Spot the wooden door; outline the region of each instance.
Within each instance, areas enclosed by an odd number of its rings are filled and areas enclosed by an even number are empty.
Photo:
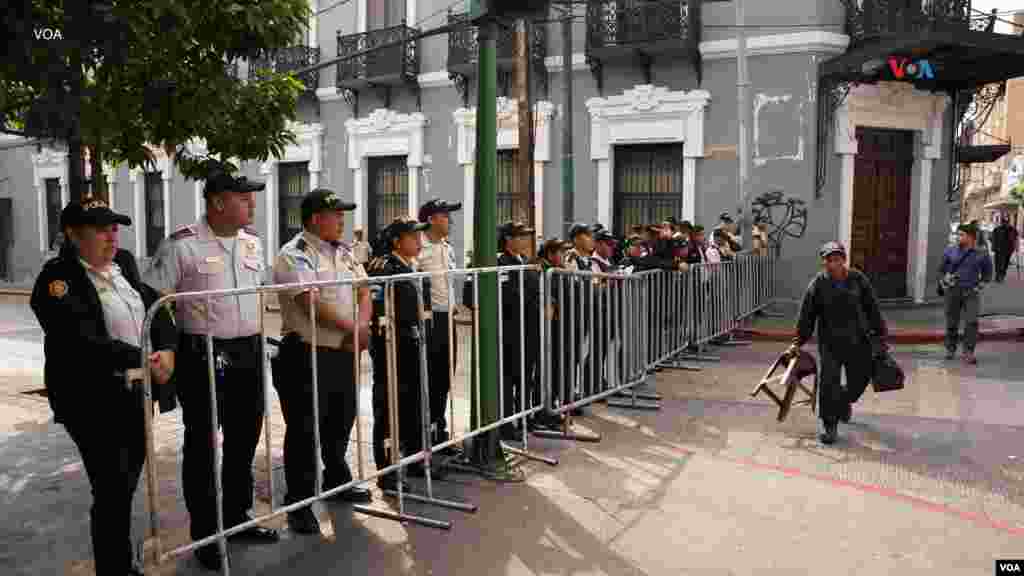
[[[907,296],[909,249],[911,184],[913,161],[913,132],[908,131],[868,128],[857,128],[858,152],[856,157],[850,257],[851,265],[867,273],[879,298],[901,298]]]

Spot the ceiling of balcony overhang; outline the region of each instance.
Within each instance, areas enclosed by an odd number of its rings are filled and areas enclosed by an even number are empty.
[[[820,67],[820,77],[836,81],[870,83],[880,81],[907,81],[922,89],[935,90],[964,90],[1024,75],[1024,37],[971,30],[924,30],[917,33],[877,37],[867,39],[852,47],[845,53],[822,63]],[[907,74],[906,63],[918,64],[917,74]],[[902,78],[892,67],[899,69],[901,62],[904,66]]]

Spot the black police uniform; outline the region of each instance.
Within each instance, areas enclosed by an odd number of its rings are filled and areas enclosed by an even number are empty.
[[[870,380],[872,367],[872,350],[866,335],[867,327],[861,325],[859,308],[873,331],[883,337],[888,333],[873,289],[867,277],[857,270],[850,268],[847,280],[840,282],[832,279],[828,272],[821,272],[810,282],[802,301],[794,344],[800,346],[807,342],[817,329],[818,348],[820,359],[820,377],[818,383],[818,413],[827,430],[834,427],[839,419],[848,419],[850,406],[858,401]],[[846,369],[847,383],[845,393],[841,385],[841,372]]]
[[[91,485],[93,498],[90,526],[97,575],[131,573],[134,555],[131,537],[132,502],[145,459],[144,418],[140,389],[126,390],[123,371],[140,367],[141,350],[133,345],[110,339],[98,293],[70,243],[65,243],[59,255],[45,264],[34,285],[30,305],[45,333],[44,346],[45,360],[44,375],[48,398],[56,422],[63,424],[80,452]],[[125,279],[140,295],[147,310],[159,297],[156,291],[141,283],[134,257],[129,251],[119,250],[115,257]],[[175,350],[178,344],[174,322],[166,308],[161,308],[154,318],[150,334],[154,350]],[[175,408],[173,379],[162,386],[152,384],[163,413]]]
[[[510,271],[502,274],[507,278],[502,281],[502,310],[503,388],[505,417],[539,402],[538,368],[540,331],[539,318],[539,277],[536,271]],[[504,252],[497,258],[497,267],[527,265],[523,257]],[[520,275],[523,275],[523,307],[520,311]],[[503,429],[506,435],[514,432],[515,424],[506,424]],[[527,404],[520,398],[524,374]],[[524,317],[520,323],[520,312]],[[519,364],[522,356],[522,370]]]
[[[423,450],[420,349],[422,338],[419,327],[418,285],[414,280],[402,280],[394,283],[394,329],[397,342],[396,358],[400,440],[397,444],[404,455],[411,455]],[[390,435],[390,426],[385,333],[378,323],[385,313],[385,294],[383,289],[374,289],[373,294],[374,317],[371,334],[371,354],[374,372],[374,426],[373,433],[375,462],[379,470],[392,464],[385,446],[385,441]],[[412,273],[416,271],[395,254],[388,254],[368,270],[369,276],[388,276]],[[420,475],[422,466],[414,465],[407,468],[411,475]],[[393,476],[378,483],[390,488],[396,482]]]

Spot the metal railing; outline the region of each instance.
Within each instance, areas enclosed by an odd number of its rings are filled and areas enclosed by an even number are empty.
[[[399,477],[394,489],[384,493],[397,497],[397,511],[359,505],[351,507],[355,512],[442,529],[451,528],[451,522],[407,513],[404,503],[409,500],[464,512],[475,512],[475,504],[438,498],[433,489],[433,462],[437,459],[457,472],[460,466],[443,455],[447,449],[469,443],[485,433],[500,430],[506,453],[555,465],[558,460],[528,452],[529,435],[595,442],[601,438],[571,431],[573,419],[581,408],[599,401],[625,408],[657,409],[660,396],[647,388],[650,373],[660,368],[699,369],[685,361],[715,359],[700,353],[702,346],[728,336],[746,317],[769,304],[774,278],[774,258],[740,253],[733,262],[692,266],[686,273],[655,270],[630,274],[571,271],[554,268],[542,273],[536,265],[416,273],[355,280],[318,281],[240,289],[180,293],[164,296],[149,308],[141,332],[147,334],[159,306],[178,300],[204,301],[208,311],[216,298],[259,295],[264,446],[271,511],[235,526],[225,526],[220,444],[214,431],[219,430],[214,337],[203,336],[211,414],[214,488],[216,492],[216,529],[212,534],[166,552],[162,547],[153,412],[145,409],[146,469],[150,531],[157,563],[213,543],[226,555],[228,536],[392,473]],[[279,506],[275,501],[271,401],[267,381],[269,359],[263,299],[273,293],[346,289],[355,290],[368,287],[378,303],[370,329],[377,345],[383,343],[385,356],[383,374],[374,370],[373,379],[386,378],[388,463],[370,472],[365,464],[363,431],[371,416],[363,413],[360,395],[368,375],[362,368],[362,353],[355,353],[352,375],[337,375],[342,383],[354,382],[356,470],[351,481],[323,490],[319,425],[312,426],[316,476],[314,496]],[[448,338],[448,359],[429,357],[425,305],[430,296],[426,281],[448,283],[448,326],[440,331]],[[494,385],[479,378],[481,327],[497,327],[497,418],[485,423],[484,386]],[[446,359],[451,392],[445,407],[451,435],[444,440],[433,436],[428,367]],[[313,422],[320,423],[320,386],[339,384],[320,382],[317,368],[318,332],[314,329],[309,344]],[[481,318],[478,303],[482,286],[497,287],[497,318]],[[419,463],[424,467],[425,491],[407,492],[403,483],[407,467]],[[416,430],[407,431],[398,399],[418,395]],[[126,378],[142,385],[144,406],[152,404],[152,381],[148,370],[134,370]],[[416,320],[410,322],[396,307],[411,304],[409,286],[415,287]],[[410,434],[419,435],[419,449],[404,454],[400,449]],[[404,375],[410,361],[418,364],[417,382],[409,382]],[[533,420],[541,415],[560,420],[557,426],[537,426]],[[317,326],[316,298],[310,298],[308,313],[310,325]],[[152,343],[143,337],[142,366],[146,366]],[[352,318],[360,318],[360,298],[352,297]],[[305,375],[274,372],[275,378],[300,378]],[[467,295],[468,307],[457,303],[459,293]],[[229,575],[230,565],[225,561],[221,573]],[[361,341],[357,322],[353,342]],[[416,348],[415,357],[409,358],[410,344]],[[512,436],[510,426],[519,426]]]

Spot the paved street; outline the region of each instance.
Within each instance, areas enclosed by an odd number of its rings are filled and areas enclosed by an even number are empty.
[[[459,475],[434,484],[439,496],[478,503],[480,512],[469,514],[406,503],[409,512],[453,521],[450,533],[368,517],[334,505],[320,509],[326,535],[319,539],[288,534],[278,547],[231,547],[238,574],[505,574],[812,574],[992,574],[994,558],[1024,558],[1024,357],[1016,353],[1020,343],[983,343],[976,368],[943,360],[939,345],[899,347],[898,358],[911,373],[906,390],[879,395],[868,391],[835,447],[817,445],[812,414],[800,407],[781,425],[767,400],[747,395],[782,346],[776,342],[716,350],[723,362],[705,364],[702,372],[664,371],[652,377],[651,386],[665,396],[662,411],[633,411],[596,405],[577,425],[603,435],[600,444],[531,439],[530,450],[560,458],[558,467],[527,463],[525,484],[500,484]],[[28,307],[14,300],[0,301],[0,481],[0,574],[91,574],[88,528],[89,486],[76,451],[64,429],[51,423],[45,398],[28,392],[41,388],[42,340]],[[178,485],[181,430],[178,411],[158,419],[156,434],[162,535],[166,546],[187,541],[187,519]],[[280,502],[282,420],[272,393],[272,467],[275,472],[275,502]],[[263,443],[256,461],[259,507],[270,505]],[[189,555],[147,573],[202,574]],[[136,530],[146,534],[145,490],[141,486],[136,499]],[[458,422],[464,420],[465,390],[460,385]],[[363,387],[361,413],[369,414],[369,390]],[[365,444],[362,451],[368,468],[372,466]],[[363,421],[363,439],[369,439],[367,419]]]

